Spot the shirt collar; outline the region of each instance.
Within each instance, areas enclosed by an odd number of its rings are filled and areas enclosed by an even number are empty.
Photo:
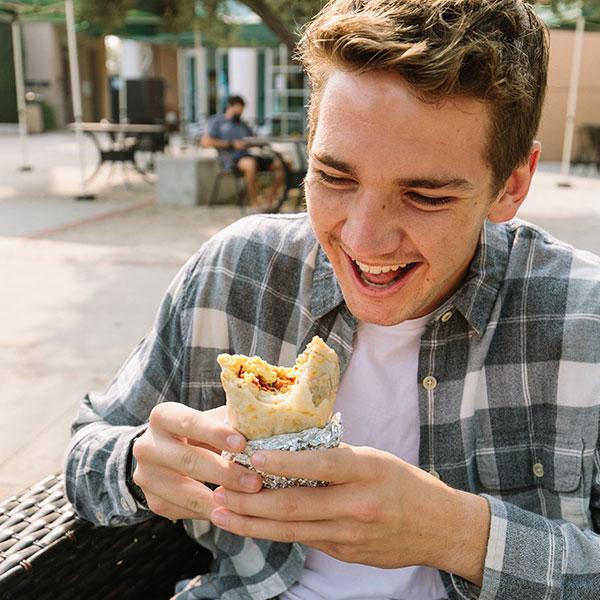
[[[475,255],[469,267],[465,281],[456,293],[441,307],[435,311],[435,317],[440,316],[453,306],[461,313],[479,336],[485,331],[500,289],[503,282],[508,260],[509,250],[508,230],[505,225],[492,223],[486,220],[481,232],[479,241]],[[311,311],[314,317],[318,319],[343,303],[344,299],[330,262],[320,246],[317,252],[313,277],[313,285],[311,301]]]
[[[317,252],[313,276],[313,284],[311,300],[311,312],[314,318],[319,319],[344,302],[343,294],[335,276],[331,263],[322,248],[319,246]]]
[[[456,293],[445,305],[446,311],[449,306],[453,306],[461,313],[478,335],[482,335],[487,327],[493,308],[504,280],[509,254],[509,243],[508,228],[503,224],[495,224],[486,220],[481,232],[477,249],[474,257],[469,267],[465,281]],[[438,312],[444,312],[441,308]]]

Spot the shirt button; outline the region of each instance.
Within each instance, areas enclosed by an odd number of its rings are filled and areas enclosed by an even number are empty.
[[[102,512],[99,511],[95,513],[97,514],[95,515],[98,521],[98,522],[103,523],[104,521],[104,516]]]
[[[441,316],[441,321],[445,323],[451,319],[453,315],[453,311],[451,310],[450,310],[446,312]]]
[[[437,479],[441,479],[440,475],[436,470],[432,469],[428,473]]]
[[[427,390],[432,390],[436,388],[437,384],[438,383],[436,378],[430,375],[425,377],[422,382],[423,387]]]
[[[544,468],[543,464],[538,462],[533,465],[533,472],[535,476],[536,477],[540,478],[544,476]]]

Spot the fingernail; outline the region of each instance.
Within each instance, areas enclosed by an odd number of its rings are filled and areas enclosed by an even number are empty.
[[[229,520],[227,514],[221,511],[216,510],[211,513],[211,521],[219,527],[227,527]]]
[[[251,457],[251,462],[254,466],[259,467],[264,466],[266,462],[266,457],[264,454],[260,453],[254,453]]]
[[[213,492],[213,497],[216,503],[220,505],[225,505],[225,493],[223,489],[218,489]]]
[[[245,474],[241,477],[241,485],[249,489],[256,489],[259,483],[259,480],[257,476],[249,473]]]
[[[226,438],[226,442],[231,449],[235,451],[242,449],[244,444],[244,439],[241,435],[232,434]]]

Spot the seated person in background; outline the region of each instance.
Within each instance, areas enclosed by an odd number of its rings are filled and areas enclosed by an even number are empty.
[[[267,200],[269,207],[276,201],[284,179],[284,172],[280,161],[270,157],[248,154],[248,144],[244,142],[243,138],[253,135],[252,129],[241,118],[245,105],[244,99],[240,96],[235,95],[228,98],[225,112],[221,115],[214,115],[209,119],[206,133],[202,136],[201,143],[202,147],[209,147],[218,149],[220,161],[226,169],[243,173],[246,181],[251,206],[258,207],[257,182],[257,172],[272,171],[274,176]]]

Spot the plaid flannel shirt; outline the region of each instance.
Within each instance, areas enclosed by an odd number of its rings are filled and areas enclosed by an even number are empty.
[[[420,466],[451,486],[485,496],[491,507],[492,519],[481,590],[456,576],[441,573],[450,598],[579,600],[600,598],[600,456],[598,450],[600,390],[600,259],[559,242],[541,230],[520,220],[500,225],[486,223],[464,284],[432,317],[422,337],[419,360]],[[215,356],[221,352],[259,354],[271,362],[290,365],[315,333],[336,349],[343,369],[348,364],[356,322],[345,305],[330,264],[316,242],[306,215],[248,217],[217,234],[186,264],[165,295],[153,329],[127,361],[105,393],[86,395],[73,428],[73,437],[66,458],[66,492],[81,516],[103,525],[123,525],[148,518],[148,513],[137,508],[126,484],[126,463],[131,440],[144,428],[151,410],[158,402],[177,401],[204,411],[225,402]],[[185,522],[189,533],[215,554],[215,571],[180,584],[176,598],[272,598],[293,585],[304,565],[302,546],[241,538],[198,521]]]

